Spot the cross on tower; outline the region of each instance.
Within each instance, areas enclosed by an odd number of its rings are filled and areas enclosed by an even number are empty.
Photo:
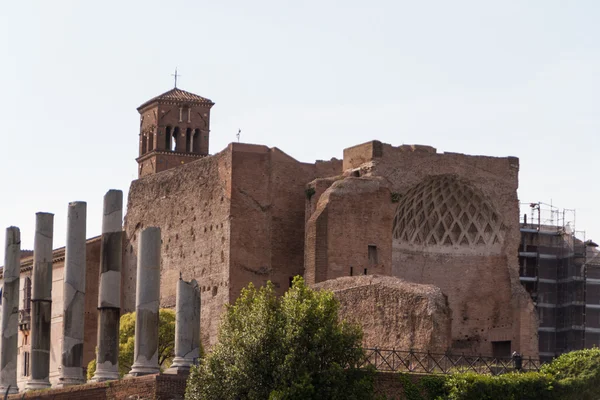
[[[182,75],[179,75],[177,71],[177,67],[176,66],[175,73],[170,75],[174,77],[174,87],[177,88],[177,78],[181,76]]]

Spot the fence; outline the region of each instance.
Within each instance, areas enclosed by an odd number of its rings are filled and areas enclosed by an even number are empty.
[[[541,363],[538,359],[526,358],[500,358],[451,354],[447,353],[443,354],[415,351],[407,351],[391,349],[365,348],[365,355],[360,367],[374,366],[377,371],[392,372],[401,372],[431,374],[450,374],[458,372],[470,372],[497,375],[517,371],[539,371]]]

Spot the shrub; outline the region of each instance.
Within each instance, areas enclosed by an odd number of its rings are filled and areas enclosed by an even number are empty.
[[[186,388],[186,400],[234,399],[245,400],[321,399],[358,400],[373,398],[373,374],[369,371],[362,371],[355,368],[363,354],[361,347],[362,332],[358,326],[338,321],[339,304],[330,291],[315,291],[307,287],[301,277],[295,277],[291,289],[281,298],[277,298],[271,282],[257,290],[252,284],[243,290],[234,305],[228,305],[219,332],[219,342],[199,366],[192,369]]]

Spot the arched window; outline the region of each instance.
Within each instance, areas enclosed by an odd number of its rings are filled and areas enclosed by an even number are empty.
[[[186,142],[185,151],[188,152],[192,152],[191,142],[192,138],[192,132],[191,128],[187,128],[186,133]]]
[[[141,140],[141,144],[142,146],[141,151],[141,155],[144,155],[147,151],[147,135],[143,133],[142,132]]]
[[[170,150],[173,151],[177,151],[177,138],[178,140],[180,130],[179,127],[175,127],[173,131],[171,142]]]
[[[195,129],[192,138],[192,152],[198,154],[200,153],[200,129]]]
[[[167,126],[165,130],[165,150],[170,150],[171,148],[171,136],[172,128],[169,126]]]
[[[148,151],[150,151],[154,150],[154,132],[150,132],[149,134],[148,132],[148,142],[147,147]]]

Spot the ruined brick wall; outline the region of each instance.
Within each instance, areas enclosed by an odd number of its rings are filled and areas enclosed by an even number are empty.
[[[215,343],[221,309],[229,300],[229,288],[231,175],[231,151],[225,151],[158,174],[147,176],[132,182],[129,193],[127,214],[125,220],[125,238],[123,273],[123,312],[131,311],[135,308],[136,278],[136,262],[139,234],[144,227],[156,226],[161,228],[162,241],[161,256],[161,307],[174,307],[176,298],[176,285],[180,272],[185,280],[196,279],[201,287],[201,334],[204,347]]]
[[[391,275],[391,259],[392,251],[390,233],[392,228],[393,208],[390,191],[383,180],[376,178],[358,178],[350,176],[342,179],[317,179],[308,186],[308,190],[313,189],[314,193],[306,202],[306,211],[312,212],[306,224],[305,267],[305,279],[310,284],[345,276],[371,274]]]
[[[114,381],[98,383],[92,383],[57,389],[38,391],[33,391],[12,395],[7,398],[12,400],[23,399],[56,400],[70,400],[75,399],[98,400],[130,400],[134,399],[161,400],[181,400],[184,398],[186,382],[186,377],[174,375],[165,375],[159,374],[118,380]]]
[[[410,281],[438,285],[447,296],[454,315],[452,324],[453,346],[455,350],[492,354],[492,342],[511,341],[512,349],[535,356],[537,352],[537,321],[530,298],[519,283],[517,255],[520,235],[518,224],[518,159],[475,156],[451,153],[437,154],[434,149],[424,146],[404,146],[396,147],[372,141],[344,152],[344,167],[360,168],[362,175],[385,177],[398,201],[393,244],[393,274]],[[366,161],[355,154],[375,154],[372,159]],[[444,224],[438,224],[436,217],[445,220]],[[381,150],[374,153],[373,148]]]
[[[336,174],[341,172],[341,161],[335,160],[313,164],[301,163],[276,148],[235,143],[231,145],[232,153],[232,201],[231,216],[232,222],[231,237],[232,249],[230,277],[231,281],[230,294],[233,301],[238,295],[240,290],[250,282],[262,286],[268,279],[274,283],[278,294],[283,294],[288,287],[292,276],[304,274],[304,231],[306,184],[316,177],[317,172]]]
[[[359,324],[364,331],[363,344],[367,348],[401,349],[406,350],[410,349],[444,353],[451,344],[451,324],[452,314],[446,297],[439,288],[429,285],[411,283],[391,276],[370,275],[366,276],[344,277],[330,280],[314,285],[315,289],[331,290],[340,302],[340,318]]]
[[[277,149],[264,146],[233,143],[220,153],[158,174],[147,176],[132,183],[129,194],[127,215],[125,220],[126,242],[124,260],[124,311],[133,310],[135,303],[135,272],[138,236],[142,227],[159,226],[162,230],[161,306],[173,307],[175,303],[175,283],[181,271],[185,280],[196,278],[202,288],[202,339],[205,346],[215,344],[222,307],[225,303],[235,300],[242,288],[250,282],[260,285],[271,279],[281,295],[289,286],[290,277],[303,274],[304,251],[305,186],[320,173],[341,174],[341,160],[322,161],[315,164],[301,163]]]

